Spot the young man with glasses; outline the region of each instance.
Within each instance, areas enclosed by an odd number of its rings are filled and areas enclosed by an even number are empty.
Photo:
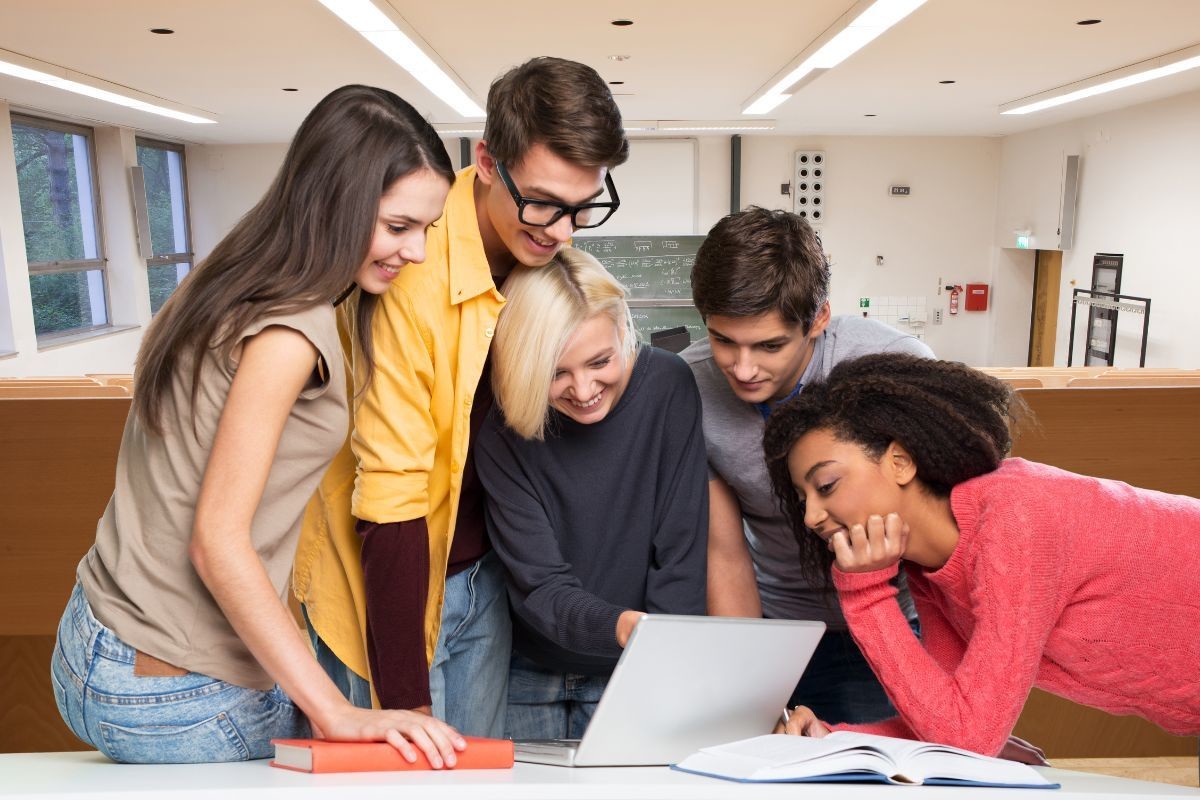
[[[476,165],[460,171],[441,218],[429,232],[424,264],[405,266],[376,308],[371,324],[375,366],[372,376],[357,375],[353,433],[308,510],[293,579],[320,660],[354,703],[370,705],[372,689],[381,707],[424,709],[469,735],[502,736],[511,638],[503,572],[489,545],[484,518],[484,496],[474,468],[472,441],[492,402],[487,355],[503,300],[502,285],[511,270],[544,267],[578,228],[601,225],[620,205],[610,170],[627,160],[628,148],[619,112],[606,84],[590,66],[555,58],[536,58],[499,77],[489,90],[484,138],[475,146]]]

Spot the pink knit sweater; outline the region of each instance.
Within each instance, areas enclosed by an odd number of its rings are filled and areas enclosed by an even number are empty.
[[[889,582],[898,567],[853,575],[834,569],[834,580],[852,633],[900,715],[882,723],[834,727],[949,744],[991,755],[998,753],[1014,726],[1032,686],[1117,715],[1139,715],[1176,734],[1200,734],[1200,500],[1135,488],[1120,482],[1086,477],[1013,457],[996,470],[953,488],[950,502],[961,536],[949,562],[934,572],[906,562],[908,583],[920,617],[922,641],[913,635],[895,599],[896,590]]]

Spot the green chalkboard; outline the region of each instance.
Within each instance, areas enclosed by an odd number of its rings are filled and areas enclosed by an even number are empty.
[[[668,236],[575,237],[572,246],[593,254],[629,291],[632,299],[691,300],[690,273],[697,252],[705,237],[701,235],[681,236]]]
[[[668,236],[575,237],[572,246],[592,254],[628,289],[632,316],[641,338],[647,342],[653,332],[683,325],[687,327],[693,341],[708,335],[691,301],[690,273],[698,250],[705,237],[701,235]]]

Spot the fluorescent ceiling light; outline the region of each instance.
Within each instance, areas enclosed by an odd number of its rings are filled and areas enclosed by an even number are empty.
[[[658,131],[696,131],[700,132],[715,131],[767,131],[775,129],[776,125],[775,120],[736,121],[693,121],[663,120],[658,122]]]
[[[1135,85],[1200,67],[1200,44],[1170,53],[1015,101],[1000,106],[1000,113],[1014,115],[1031,113]]]
[[[804,85],[836,66],[921,6],[926,0],[859,0],[846,12],[752,97],[742,110],[743,114],[767,114],[787,100]]]
[[[467,93],[451,74],[448,67],[435,61],[427,51],[433,49],[421,46],[419,36],[397,15],[381,9],[370,0],[318,0],[328,9],[374,45],[389,58],[407,71],[437,97],[464,117],[483,117],[486,113]]]
[[[0,74],[40,83],[44,85],[133,109],[196,124],[214,124],[216,120],[162,105],[162,100],[151,95],[144,94],[48,63],[0,49]],[[95,84],[104,84],[121,89],[121,93],[104,88]],[[139,99],[133,94],[139,94],[154,101]]]

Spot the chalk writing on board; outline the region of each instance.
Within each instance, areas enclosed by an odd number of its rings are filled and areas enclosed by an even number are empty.
[[[686,300],[691,298],[690,275],[696,252],[705,237],[696,235],[664,237],[579,237],[574,240],[574,246],[592,254],[628,289],[630,298],[637,300]]]
[[[686,326],[693,340],[705,336],[706,332],[696,310],[686,305],[691,299],[690,273],[698,250],[705,237],[699,235],[661,237],[633,236],[617,237],[577,237],[572,245],[593,255],[628,289],[630,299],[639,302],[632,310],[635,326],[643,340],[649,341],[650,333],[682,325]],[[662,301],[662,307],[656,307],[656,301]]]

